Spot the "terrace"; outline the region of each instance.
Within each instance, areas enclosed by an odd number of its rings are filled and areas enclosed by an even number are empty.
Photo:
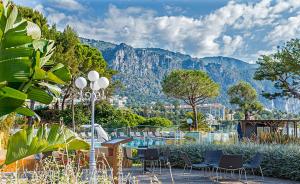
[[[21,7],[9,1],[0,0],[0,183],[28,183],[88,184],[183,183],[276,183],[292,184],[300,181],[300,117],[294,110],[292,115],[286,103],[284,114],[281,106],[274,110],[273,99],[285,97],[299,99],[299,62],[300,40],[293,39],[278,49],[277,53],[258,58],[257,66],[246,64],[239,60],[229,61],[223,57],[197,59],[186,55],[159,49],[133,49],[123,43],[119,45],[100,42],[101,46],[114,54],[102,53],[96,44],[88,45],[69,25],[62,31],[57,30],[55,25],[50,26],[44,16],[34,9]],[[124,79],[127,89],[131,88],[136,81],[140,86],[126,96],[118,96],[113,100],[108,100],[116,93],[122,94],[122,86],[117,79],[116,72],[106,59],[123,70],[130,71],[129,61],[133,63],[132,71],[139,71],[132,79],[127,72],[128,80]],[[263,96],[272,99],[272,111],[267,102],[262,103],[258,92],[264,84],[253,83],[252,78],[258,81],[270,80],[266,87]],[[205,30],[206,18],[190,21],[182,16],[179,18],[189,24],[197,22],[197,31]],[[141,93],[147,93],[155,88],[150,101],[155,99],[156,103],[135,102],[143,99]],[[223,35],[224,46],[239,40],[228,35]],[[141,13],[139,8],[128,8],[126,13],[137,15]],[[158,27],[163,30],[170,26],[164,26],[166,22],[162,21]],[[47,11],[56,12],[55,7],[43,8]],[[253,76],[249,76],[249,68],[256,70]],[[109,103],[119,99],[117,107]],[[229,7],[235,6],[239,2],[229,2]],[[212,37],[211,41],[222,42],[221,39]],[[110,12],[118,13],[116,6],[108,5],[115,10]],[[154,21],[170,18],[169,14]],[[156,15],[148,10],[147,17]],[[186,23],[181,36],[186,35]],[[130,16],[133,25],[140,25],[134,22],[134,17]],[[298,102],[294,102],[293,109],[297,109]],[[239,77],[251,83],[240,81]],[[139,94],[133,99],[131,94]],[[146,79],[139,81],[142,75]],[[241,65],[246,67],[241,72]],[[131,104],[124,104],[127,99]],[[183,37],[183,40],[194,41]],[[121,24],[122,28],[130,28]]]

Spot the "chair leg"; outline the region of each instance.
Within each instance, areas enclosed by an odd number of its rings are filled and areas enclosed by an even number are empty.
[[[264,182],[264,177],[261,166],[259,166],[260,171],[261,173],[262,179]]]
[[[218,172],[219,168],[216,168],[216,177],[217,175],[216,180],[218,183],[218,179],[219,177]]]
[[[247,179],[246,170],[247,169],[243,168],[244,172],[244,174],[246,182],[247,182]]]

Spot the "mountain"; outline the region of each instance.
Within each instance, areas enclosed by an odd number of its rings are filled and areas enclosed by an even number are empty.
[[[243,80],[252,84],[259,93],[264,90],[272,90],[270,83],[257,81],[253,80],[253,75],[257,66],[256,64],[250,64],[240,60],[228,57],[224,57],[220,56],[214,57],[194,58],[188,55],[157,48],[134,48],[124,43],[118,44],[114,44],[102,41],[81,38],[82,42],[97,48],[102,52],[103,56],[111,68],[119,72],[115,77],[115,79],[119,80],[125,85],[125,90],[117,92],[119,95],[128,97],[128,104],[148,104],[152,102],[165,101],[172,101],[164,95],[161,89],[161,81],[166,74],[175,69],[190,69],[203,70],[209,74],[211,78],[221,86],[221,94],[215,101],[228,105],[227,89],[238,81]],[[271,102],[260,96],[260,100],[268,107],[271,107]]]

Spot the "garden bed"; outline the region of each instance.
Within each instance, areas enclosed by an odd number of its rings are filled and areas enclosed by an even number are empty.
[[[205,150],[212,150],[219,149],[223,150],[225,154],[240,154],[244,155],[244,159],[245,161],[254,156],[256,152],[261,152],[264,156],[262,164],[262,167],[264,175],[273,177],[282,178],[300,181],[300,146],[291,144],[291,145],[262,144],[235,144],[227,145],[199,144],[191,144],[187,145],[174,145],[168,146],[171,150],[172,154],[170,160],[172,165],[176,167],[183,167],[183,162],[179,155],[181,151],[186,152],[189,156],[193,162],[199,162],[203,161],[203,157]]]

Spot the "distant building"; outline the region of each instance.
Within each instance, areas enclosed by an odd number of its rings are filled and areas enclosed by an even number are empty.
[[[212,116],[217,120],[224,120],[226,119],[225,112],[226,107],[223,105],[219,103],[213,103],[209,104],[202,104],[197,106],[197,110],[201,112],[206,115]],[[192,109],[190,105],[179,105],[179,107],[177,108],[182,109],[190,110]],[[172,105],[166,105],[165,108],[167,109],[171,109],[176,108]]]
[[[126,105],[128,97],[124,96],[126,97],[122,97],[118,95],[115,95],[109,98],[110,105],[111,104],[119,108],[124,108]]]

